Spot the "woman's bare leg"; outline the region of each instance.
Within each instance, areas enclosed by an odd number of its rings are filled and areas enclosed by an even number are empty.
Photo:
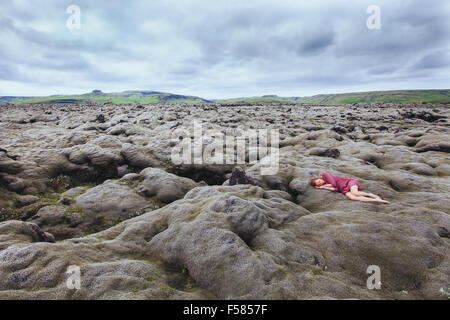
[[[388,201],[376,198],[373,198],[361,196],[355,195],[350,191],[345,194],[350,200],[365,202],[373,202],[387,204],[391,204]]]
[[[363,196],[370,197],[376,199],[381,199],[381,197],[372,193],[359,191],[359,194]]]
[[[352,194],[357,195],[355,196],[369,197],[375,199],[383,199],[379,196],[371,193],[360,191],[359,191],[357,186],[352,186],[350,190],[351,190]]]

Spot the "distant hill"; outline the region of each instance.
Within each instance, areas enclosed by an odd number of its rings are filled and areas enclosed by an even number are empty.
[[[441,90],[408,90],[386,91],[360,92],[355,93],[333,94],[324,94],[307,97],[278,97],[273,95],[267,96],[231,99],[219,100],[216,102],[223,103],[236,103],[240,102],[247,103],[288,103],[311,104],[341,104],[362,103],[385,102],[405,103],[424,102],[437,103],[450,102],[450,89],[445,89]]]
[[[4,97],[0,97],[0,105],[3,104],[10,103],[14,103],[20,101],[30,99],[35,97],[26,97],[8,96],[2,96]]]
[[[59,95],[43,97],[0,97],[0,104],[12,103],[16,104],[35,103],[53,104],[62,103],[86,103],[91,102],[120,104],[139,103],[144,104],[157,103],[161,103],[165,102],[170,103],[174,102],[185,103],[209,102],[208,100],[193,96],[189,96],[145,90],[141,91],[126,91],[118,93],[104,93],[99,90],[94,90],[90,93],[78,95]]]
[[[230,103],[283,103],[306,104],[341,104],[364,103],[383,102],[406,103],[424,102],[435,103],[450,103],[450,89],[443,89],[441,90],[413,90],[379,91],[336,94],[323,94],[307,97],[279,97],[276,95],[265,95],[261,97],[253,97],[219,100],[207,100],[199,97],[174,94],[148,90],[136,91],[126,91],[118,93],[104,93],[99,90],[94,90],[90,93],[79,95],[50,96],[46,97],[16,97],[10,96],[4,97],[0,97],[0,104],[12,103],[16,104],[35,103],[85,103],[90,102],[122,104],[137,103],[143,104],[160,103],[194,103],[207,102]]]

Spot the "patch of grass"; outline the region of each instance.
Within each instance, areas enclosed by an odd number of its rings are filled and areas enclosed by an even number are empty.
[[[41,196],[40,200],[45,202],[50,203],[54,205],[56,205],[59,199],[59,197],[44,197],[46,196],[42,197]]]
[[[19,220],[21,216],[21,212],[22,211],[11,208],[0,208],[0,222],[6,221],[9,220]]]
[[[135,184],[135,182],[131,180],[127,180],[126,183],[128,186],[128,187],[133,188],[134,188]]]
[[[176,173],[175,174],[181,169],[181,165],[177,165],[169,158],[166,162],[166,167],[168,171],[168,172],[172,173]]]
[[[166,297],[170,297],[171,295],[175,294],[177,290],[174,288],[169,287],[165,286],[162,286],[159,288]]]
[[[111,218],[110,220],[114,226],[115,225],[120,224],[120,223],[124,221],[122,221],[118,218]]]
[[[149,275],[145,277],[145,279],[147,282],[151,282],[160,280],[161,276],[159,273],[155,272],[154,273],[153,275]]]
[[[64,191],[71,188],[73,186],[73,182],[71,177],[66,175],[60,175],[51,179],[50,180],[50,184],[52,188],[56,191]]]
[[[74,213],[78,213],[83,214],[83,208],[80,206],[72,206],[68,208],[65,211],[65,216],[67,216]]]
[[[322,270],[319,268],[315,268],[312,270],[311,271],[312,274],[317,276],[318,275],[323,275],[323,270]]]
[[[444,288],[440,288],[439,292],[444,296],[446,296],[449,300],[450,298],[450,288],[446,289],[448,290],[447,292]]]
[[[349,122],[346,127],[349,132],[353,132],[355,130],[355,126],[353,122]]]

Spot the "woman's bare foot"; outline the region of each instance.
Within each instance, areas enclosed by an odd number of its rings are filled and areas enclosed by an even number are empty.
[[[380,197],[379,200],[377,198],[378,201],[377,202],[384,204],[391,204],[389,201],[381,199]]]

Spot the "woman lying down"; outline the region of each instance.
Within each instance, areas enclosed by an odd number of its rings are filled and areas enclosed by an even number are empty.
[[[353,178],[345,178],[325,172],[320,175],[320,178],[314,178],[310,180],[310,184],[316,188],[342,192],[344,194],[351,200],[366,202],[373,202],[385,204],[390,204],[390,202],[383,199],[379,196],[361,191],[361,187],[357,180]]]

